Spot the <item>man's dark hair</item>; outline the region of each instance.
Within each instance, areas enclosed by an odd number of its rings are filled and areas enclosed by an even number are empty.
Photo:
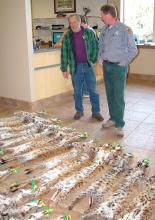
[[[117,18],[117,10],[115,6],[111,4],[105,4],[107,5],[103,5],[101,8],[101,12],[102,10],[105,15],[109,13],[109,15],[110,13],[112,17]]]

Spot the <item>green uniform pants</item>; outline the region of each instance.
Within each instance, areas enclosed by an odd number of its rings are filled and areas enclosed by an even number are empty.
[[[116,128],[120,127],[124,127],[125,123],[123,119],[124,115],[125,106],[124,95],[125,86],[126,82],[126,78],[128,70],[128,66],[127,65],[123,67],[120,66],[116,63],[112,64],[108,64],[105,62],[103,62],[104,79],[106,91],[107,98],[109,109],[110,120],[114,121],[115,122],[115,126]]]

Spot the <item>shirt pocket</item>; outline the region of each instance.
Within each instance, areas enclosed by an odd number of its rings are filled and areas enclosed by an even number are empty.
[[[117,34],[117,31],[112,38],[112,42],[111,43],[114,47],[115,48],[122,48],[123,44],[124,43],[121,35],[119,34]]]
[[[107,44],[108,46],[108,36],[105,36],[107,35],[103,33],[101,36],[102,37],[103,49],[103,53],[106,49]]]

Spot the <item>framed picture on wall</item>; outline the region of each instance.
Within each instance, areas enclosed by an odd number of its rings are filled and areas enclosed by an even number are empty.
[[[76,0],[54,0],[54,12],[55,14],[60,13],[65,13],[76,12]]]

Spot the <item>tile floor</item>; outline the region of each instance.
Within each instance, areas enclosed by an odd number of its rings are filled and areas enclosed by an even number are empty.
[[[91,107],[90,103],[89,98],[84,98],[84,117],[77,121],[73,119],[74,113],[75,115],[74,101],[72,97],[65,100],[61,102],[56,103],[46,106],[40,106],[40,109],[36,110],[41,110],[45,109],[47,112],[47,118],[54,118],[59,117],[62,121],[62,126],[71,126],[80,132],[88,132],[88,139],[100,138],[102,139],[100,143],[111,143],[115,142],[125,146],[125,152],[131,153],[135,153],[139,156],[134,158],[135,164],[138,160],[145,159],[150,159],[150,168],[148,174],[149,176],[155,174],[155,82],[153,81],[127,79],[126,91],[125,96],[126,103],[125,120],[126,123],[125,128],[125,136],[122,138],[115,136],[116,128],[107,128],[109,129],[102,128],[102,123],[91,117]],[[104,84],[100,84],[98,87],[98,91],[100,95],[101,114],[104,116],[105,121],[109,118],[107,100],[106,102],[106,97]],[[11,117],[15,111],[20,110],[12,107],[0,106],[0,117]],[[21,110],[27,111],[27,109],[20,109]]]

